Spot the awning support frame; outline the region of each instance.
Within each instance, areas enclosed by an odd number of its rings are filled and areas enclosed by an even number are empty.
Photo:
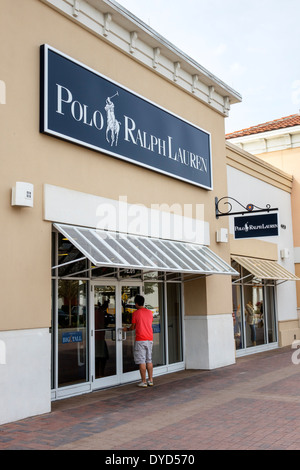
[[[64,266],[72,264],[87,259],[85,256],[80,258],[67,262],[54,266],[51,268],[52,270],[58,268],[64,267]]]
[[[144,271],[159,271],[167,273],[177,273],[179,278],[181,274],[206,275],[216,274],[233,276],[238,274],[231,266],[207,247],[195,243],[147,237],[143,235],[136,235],[100,230],[93,228],[75,226],[55,223],[54,227],[61,233],[83,254],[85,258],[79,258],[53,267],[53,269],[65,266],[86,258],[97,267],[109,267],[123,269],[132,269]]]
[[[232,282],[235,284],[250,276],[254,276],[254,278],[259,279],[266,281],[274,281],[275,285],[279,285],[285,282],[290,281],[295,281],[300,280],[297,276],[290,272],[275,261],[268,260],[256,258],[252,258],[236,255],[231,255],[231,258],[244,269],[250,273],[250,274]]]

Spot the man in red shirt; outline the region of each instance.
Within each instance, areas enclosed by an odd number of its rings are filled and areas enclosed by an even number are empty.
[[[142,387],[153,386],[153,367],[152,358],[153,336],[152,321],[153,323],[153,315],[152,311],[144,307],[144,297],[140,295],[136,295],[135,300],[135,305],[137,310],[133,313],[132,320],[132,325],[128,328],[124,327],[124,331],[135,330],[136,334],[134,350],[134,362],[139,365],[139,368],[142,382],[137,386]],[[146,380],[146,372],[148,372],[148,383]]]

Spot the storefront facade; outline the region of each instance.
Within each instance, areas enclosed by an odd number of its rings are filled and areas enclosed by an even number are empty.
[[[228,141],[250,153],[259,157],[260,159],[293,176],[293,184],[291,196],[291,201],[293,221],[294,254],[295,268],[295,272],[299,277],[300,269],[300,232],[298,212],[299,198],[299,177],[300,129],[300,113],[286,116],[239,131],[229,134],[225,137]],[[297,299],[298,317],[300,309],[300,286],[297,282]]]
[[[298,278],[295,274],[294,264],[293,233],[291,197],[293,182],[292,177],[232,144],[227,142],[227,162],[228,192],[235,210],[242,211],[241,205],[255,204],[254,211],[268,207],[273,210],[257,213],[245,211],[244,215],[230,216],[230,239],[232,266],[240,274],[232,281],[234,329],[237,356],[289,345],[296,339],[300,339],[300,332],[297,315],[296,288]]]
[[[60,398],[71,394],[86,392],[101,388],[138,380],[138,373],[132,359],[134,336],[132,332],[124,333],[121,328],[131,324],[132,313],[135,309],[134,298],[136,294],[144,294],[146,306],[153,311],[153,322],[154,340],[153,363],[157,375],[184,368],[183,303],[183,287],[180,275],[167,275],[163,273],[145,272],[138,270],[100,267],[96,269],[87,259],[56,270],[59,277],[53,277],[53,302],[58,306],[53,308],[53,356],[52,379],[52,399]],[[82,257],[76,248],[58,232],[53,232],[54,246],[58,247],[57,254]],[[74,269],[81,272],[76,275]],[[60,275],[63,269],[65,274]]]
[[[1,101],[2,124],[1,159],[5,176],[2,181],[2,241],[7,248],[2,256],[2,312],[0,330],[1,358],[1,424],[50,411],[51,401],[109,386],[136,380],[138,376],[132,361],[132,336],[121,333],[122,326],[130,322],[135,292],[142,292],[153,313],[155,375],[190,367],[210,369],[235,363],[235,348],[232,333],[231,273],[229,244],[216,243],[215,232],[221,228],[228,229],[228,220],[217,221],[214,212],[214,197],[227,192],[224,129],[224,119],[228,114],[230,105],[240,101],[240,95],[182,53],[113,1],[4,1],[1,18],[1,30],[9,47],[1,51],[2,75],[6,96]],[[213,295],[217,288],[223,298]],[[19,287],[17,296],[12,285]]]
[[[1,211],[3,252],[1,278],[3,288],[0,330],[0,371],[1,397],[0,424],[51,411],[51,401],[137,380],[138,373],[132,359],[133,335],[122,331],[122,326],[130,324],[135,294],[142,293],[153,314],[154,348],[154,375],[190,368],[209,370],[234,363],[239,345],[233,333],[233,306],[240,302],[238,286],[234,292],[232,281],[245,277],[233,256],[253,256],[227,236],[232,227],[230,217],[216,218],[215,199],[230,194],[244,195],[244,185],[236,189],[229,169],[224,134],[224,121],[232,104],[242,101],[240,95],[159,36],[112,0],[93,1],[41,0],[16,1],[4,0],[0,22],[8,48],[0,52],[6,96],[1,101],[2,124],[1,161],[3,169]],[[281,304],[291,293],[282,298],[275,280],[268,284],[264,278],[251,297],[258,302],[264,295],[271,306],[274,291],[280,299],[269,319],[265,339],[280,346]],[[268,244],[270,261],[278,261],[279,240]],[[245,353],[249,334],[244,331],[241,344]]]
[[[153,313],[154,349],[153,361],[155,376],[189,367],[210,369],[235,361],[232,337],[232,315],[214,315],[211,320],[198,311],[205,308],[203,282],[216,273],[230,278],[235,271],[208,247],[174,238],[174,240],[122,232],[106,231],[100,229],[55,222],[53,226],[52,255],[53,264],[52,269],[52,400],[105,387],[133,381],[139,378],[137,369],[133,362],[134,337],[132,333],[123,333],[123,327],[131,324],[135,294],[143,294],[147,306]],[[64,217],[63,213],[70,217],[73,203],[77,213],[77,198],[82,198],[82,194],[61,188],[45,185],[45,196],[48,206],[47,217],[57,220]],[[204,355],[208,342],[212,348],[213,342],[209,337],[208,327],[220,333],[227,344],[222,356],[217,352]],[[122,204],[122,215],[133,213],[141,207]],[[169,227],[174,225],[175,221],[171,214],[160,212],[160,216],[166,220]],[[143,208],[145,221],[159,215]],[[192,234],[190,221],[182,232],[187,236]],[[103,208],[114,202],[102,199],[97,202]],[[202,357],[200,361],[199,334],[203,334]],[[176,216],[176,226],[178,232],[181,217]],[[93,207],[92,201],[89,205],[85,196],[85,207]],[[62,211],[65,199],[71,201]],[[61,203],[57,205],[57,199],[61,194]],[[198,334],[194,338],[191,329]]]

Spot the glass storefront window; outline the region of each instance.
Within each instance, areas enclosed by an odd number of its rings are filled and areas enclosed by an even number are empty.
[[[103,277],[112,278],[116,278],[117,276],[117,269],[108,267],[94,267],[92,264],[91,269],[91,276],[94,278],[99,278]]]
[[[242,320],[242,304],[241,291],[241,287],[237,285],[232,285],[233,308],[233,315],[234,335],[235,345],[237,350],[244,348],[244,324]]]
[[[166,273],[166,280],[169,281],[180,281],[182,277],[181,273],[168,273],[170,272]]]
[[[82,254],[69,240],[62,235],[58,233],[58,264],[66,265],[58,268],[58,276],[63,277],[67,276],[80,277],[87,277],[87,259],[82,260],[83,255]],[[64,264],[66,263],[71,263],[69,264]]]
[[[183,360],[182,336],[181,319],[181,283],[167,283],[167,308],[168,330],[168,348],[169,364],[175,363]]]
[[[51,346],[52,350],[51,359],[51,388],[52,390],[55,386],[55,375],[54,358],[54,354],[56,349],[55,334],[54,335],[55,327],[55,319],[54,321],[56,309],[55,306],[55,295],[52,295],[51,310]],[[52,293],[55,293],[55,282],[56,281],[52,280]]]
[[[94,317],[95,330],[94,334],[95,346],[95,377],[98,378],[114,375],[116,372],[116,342],[115,335],[116,313],[116,299],[115,286],[95,286],[94,291]]]
[[[261,309],[263,309],[264,300],[263,295],[263,289],[262,285],[244,285],[244,307],[246,338],[246,347],[250,347],[265,344],[265,338],[262,317]]]
[[[275,297],[275,287],[271,285],[270,285],[266,287],[266,303],[268,307],[265,313],[262,309],[263,316],[264,314],[266,317],[265,325],[266,329],[266,334],[268,339],[268,343],[277,342],[277,327],[276,320]]]
[[[152,271],[154,272],[145,272],[143,273],[143,277],[145,281],[150,280],[148,281],[160,280],[164,281],[164,273],[162,272]]]
[[[164,317],[164,287],[163,283],[153,282],[146,282],[144,287],[145,307],[149,309],[153,312],[153,367],[158,366],[165,365],[165,331],[164,324],[165,326]]]
[[[119,272],[119,277],[123,279],[129,278],[133,278],[136,279],[141,278],[142,274],[142,271],[134,269],[120,269]]]
[[[89,261],[60,233],[52,232],[52,267],[52,340],[52,372],[51,376],[52,390],[64,387],[81,386],[85,389],[89,387],[85,382],[90,382],[94,388],[110,385],[118,381],[125,383],[138,369],[133,359],[134,332],[125,332],[120,328],[131,324],[132,312],[135,308],[134,299],[137,293],[144,295],[146,307],[152,311],[154,339],[153,352],[153,365],[157,368],[183,362],[181,290],[181,275],[177,273],[153,272],[145,272],[135,269],[126,269],[107,267],[96,267]]]
[[[132,322],[132,318],[133,314],[136,309],[135,302],[135,296],[142,293],[140,291],[140,286],[136,285],[124,285],[121,289],[121,299],[122,309],[121,313],[122,319],[122,327],[129,327]],[[136,366],[133,360],[133,355],[135,336],[135,331],[130,331],[126,333],[126,340],[123,341],[123,356],[122,360],[123,364],[123,373],[130,372],[136,370]]]
[[[86,282],[78,280],[58,280],[58,304],[57,309],[58,341],[58,385],[59,387],[87,381],[87,307],[87,295]]]
[[[233,320],[235,345],[237,350],[259,346],[277,342],[276,310],[275,307],[275,285],[273,281],[267,283],[261,279],[257,279],[249,272],[245,269],[240,267],[235,262],[231,265],[240,273],[240,281],[233,280],[232,290],[233,306]]]

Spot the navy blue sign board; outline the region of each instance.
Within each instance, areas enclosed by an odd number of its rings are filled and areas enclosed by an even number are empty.
[[[42,45],[41,50],[41,98],[40,131],[127,161],[207,189],[212,189],[211,137],[209,133],[152,103],[95,71],[47,45]]]
[[[234,217],[234,233],[235,239],[257,238],[264,237],[275,236],[279,235],[278,213],[272,213],[274,214],[254,215],[247,215],[240,217]]]

